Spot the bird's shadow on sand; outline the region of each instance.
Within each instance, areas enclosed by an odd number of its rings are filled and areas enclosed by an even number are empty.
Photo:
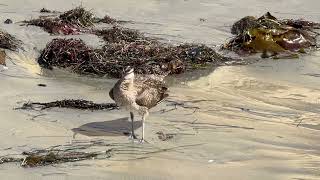
[[[75,134],[73,135],[80,134],[87,136],[127,136],[131,134],[131,120],[130,122],[126,116],[125,118],[121,118],[113,120],[101,122],[93,122],[82,125],[81,126],[77,128],[73,128],[72,130]],[[134,128],[135,130],[142,126],[142,122],[140,121],[134,121]]]

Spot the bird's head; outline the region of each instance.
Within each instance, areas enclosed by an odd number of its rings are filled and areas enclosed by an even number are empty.
[[[126,79],[130,79],[134,78],[134,68],[129,66],[127,66],[124,70],[123,78]]]

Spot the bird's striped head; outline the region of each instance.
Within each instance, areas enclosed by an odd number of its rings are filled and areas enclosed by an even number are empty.
[[[124,77],[123,75],[124,79],[133,79],[134,77],[134,68],[129,66],[127,66],[124,70]]]

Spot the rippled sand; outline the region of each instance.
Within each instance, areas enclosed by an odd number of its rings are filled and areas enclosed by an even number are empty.
[[[269,60],[246,66],[221,67],[214,69],[199,71],[169,78],[170,90],[170,99],[153,109],[146,125],[146,133],[149,144],[132,144],[132,154],[115,154],[109,159],[92,160],[31,169],[22,168],[15,164],[0,165],[0,179],[20,180],[51,179],[64,180],[77,179],[81,180],[92,179],[152,179],[156,180],[187,179],[197,179],[290,180],[311,180],[320,179],[320,147],[319,143],[320,133],[320,106],[319,51],[293,60]],[[35,61],[39,50],[54,37],[35,27],[24,27],[17,24],[5,25],[0,23],[0,27],[15,35],[25,42],[26,52],[8,53],[12,60],[7,62],[9,70],[0,73],[1,90],[0,97],[0,155],[19,153],[32,148],[44,148],[55,145],[98,140],[108,143],[131,144],[129,138],[114,132],[116,126],[125,131],[129,124],[125,118],[129,115],[122,111],[85,111],[61,109],[53,109],[45,111],[25,111],[12,109],[29,100],[43,102],[71,98],[79,98],[101,102],[111,102],[108,92],[116,79],[80,77],[60,70],[42,71]],[[267,10],[279,17],[301,17],[320,22],[320,15],[316,0],[304,1],[236,1],[232,0],[224,1],[168,1],[145,0],[137,2],[125,0],[116,1],[104,0],[93,1],[82,1],[82,5],[101,16],[107,13],[116,18],[135,22],[126,26],[138,29],[152,36],[156,36],[175,43],[182,42],[199,42],[211,45],[223,43],[229,36],[229,27],[232,22],[246,15],[261,15]],[[2,0],[0,4],[0,22],[10,17],[15,22],[38,16],[37,11],[43,7],[58,10],[66,10],[81,4],[80,1],[43,1],[27,0],[23,2],[16,0]],[[157,139],[157,131],[177,134],[173,139],[164,142]],[[91,36],[75,36],[85,39],[90,45],[98,45],[103,41]],[[167,149],[167,151],[137,156],[137,151]],[[184,106],[173,106],[170,101],[184,102]],[[98,151],[104,151],[111,147],[106,146],[92,149]],[[48,87],[38,87],[37,83],[45,83]],[[141,133],[140,125],[137,121],[137,134]],[[201,22],[198,18],[205,18],[206,22]]]

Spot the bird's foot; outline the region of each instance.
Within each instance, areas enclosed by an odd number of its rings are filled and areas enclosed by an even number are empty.
[[[135,134],[131,134],[129,137],[129,139],[137,139],[136,135]]]
[[[139,142],[139,143],[143,144],[144,143],[148,143],[149,145],[149,142],[144,139],[140,139]]]

